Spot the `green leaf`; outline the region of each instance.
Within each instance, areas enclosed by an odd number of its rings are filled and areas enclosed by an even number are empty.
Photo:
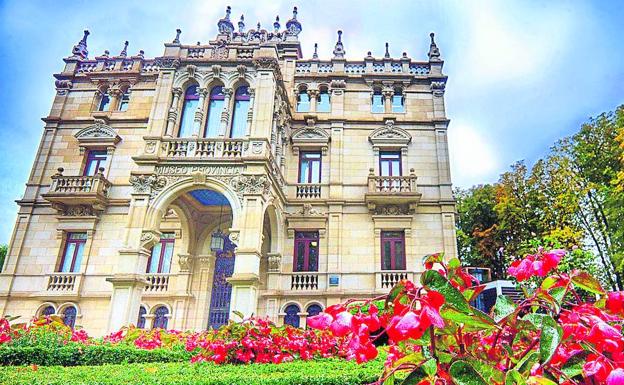
[[[577,354],[576,354],[568,359],[561,369],[561,370],[567,377],[572,378],[583,373],[583,367],[586,361],[587,356],[589,355],[589,351],[583,351]]]
[[[540,330],[542,326],[543,322],[543,318],[547,316],[545,314],[535,313],[529,313],[522,318],[522,320],[530,322],[537,330]]]
[[[550,292],[550,294],[558,303],[560,306],[566,293],[566,288],[564,287],[555,287],[557,288],[553,288]]]
[[[243,313],[239,311],[235,310],[234,310],[231,312],[242,319],[240,320],[244,320],[245,317]]]
[[[577,286],[585,290],[595,294],[604,294],[606,293],[597,279],[586,272],[582,271],[572,276],[571,281]]]
[[[437,372],[437,363],[436,359],[432,358],[422,364],[422,368],[425,373],[430,377],[436,374]]]
[[[493,312],[493,316],[494,320],[498,323],[504,319],[508,316],[514,313],[517,307],[515,303],[505,295],[499,295],[494,306]]]
[[[383,385],[394,385],[395,381],[395,375],[393,374],[386,378],[386,379],[383,383]]]
[[[452,321],[455,323],[460,323],[466,326],[470,326],[473,330],[481,330],[494,329],[496,324],[484,318],[478,317],[475,315],[469,315],[458,311],[450,307],[444,306],[441,311],[441,316],[446,320]]]
[[[392,367],[397,367],[401,365],[401,364],[408,363],[418,364],[423,361],[425,357],[424,356],[421,352],[416,352],[409,354],[399,359],[394,363]]]
[[[516,366],[519,373],[524,374],[528,374],[529,371],[538,360],[539,356],[537,352],[530,352],[522,359],[518,362]]]
[[[391,290],[387,298],[386,303],[393,302],[397,297],[404,289],[405,287],[404,283],[401,281],[395,285]]]
[[[515,369],[510,371],[506,374],[505,383],[505,385],[526,385],[526,382],[522,375],[516,370]]]
[[[471,308],[467,301],[459,291],[453,287],[449,281],[437,271],[429,270],[423,273],[421,280],[422,285],[427,289],[436,291],[440,293],[445,297],[446,305],[451,306],[460,311],[467,314],[471,314]]]
[[[557,385],[557,383],[545,377],[541,376],[532,376],[528,378],[527,383],[527,384],[532,385]]]
[[[423,370],[419,367],[410,373],[401,384],[402,385],[414,385],[419,383],[422,379],[426,377],[426,375]]]
[[[461,263],[459,259],[457,258],[453,258],[449,260],[448,264],[449,268],[453,269],[458,268],[461,266]]]
[[[450,367],[449,372],[455,384],[460,385],[489,385],[478,372],[467,362],[459,360],[453,363]]]
[[[550,289],[554,284],[558,282],[558,279],[554,277],[550,276],[546,278],[545,278],[541,285],[541,289],[546,290]]]
[[[443,259],[444,253],[442,252],[443,253],[438,253],[426,255],[424,259],[424,263],[443,263]]]
[[[543,364],[547,363],[552,357],[561,341],[563,332],[561,328],[551,316],[543,316],[542,329],[540,337],[540,343],[539,354],[540,362]]]

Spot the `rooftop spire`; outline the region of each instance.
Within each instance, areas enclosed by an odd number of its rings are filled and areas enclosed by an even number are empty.
[[[441,55],[439,50],[435,42],[434,37],[435,36],[433,32],[430,33],[430,38],[431,40],[429,54],[428,52],[429,61],[435,62],[436,61],[441,61],[440,57]]]
[[[296,6],[293,9],[293,16],[286,24],[287,34],[290,35],[297,37],[299,34],[302,30],[301,24],[297,19],[298,10]]]
[[[386,58],[390,58],[389,49],[389,44],[387,41],[385,44],[385,53],[384,57]]]
[[[318,59],[318,53],[317,48],[318,50],[318,44],[316,43],[315,42],[314,47],[313,59]]]
[[[122,57],[126,57],[127,55],[127,50],[129,43],[130,42],[126,41],[125,40],[124,47],[120,53],[119,56]]]
[[[280,25],[279,19],[279,15],[277,15],[274,24],[273,22],[274,32],[277,33],[278,33],[281,26]]]
[[[176,35],[173,41],[172,40],[172,44],[180,44],[180,35],[182,31],[178,28],[177,30],[176,28]]]
[[[244,21],[244,16],[242,13],[240,19],[238,23],[239,33],[244,33],[245,24]]]
[[[226,8],[226,13],[224,17],[218,21],[218,26],[219,34],[232,34],[234,31],[234,26],[230,20],[231,8],[232,7],[228,6]]]
[[[338,40],[333,51],[334,57],[334,59],[343,59],[345,54],[345,52],[343,44],[341,40],[342,33],[341,29],[337,31],[338,35]]]
[[[261,24],[258,20],[257,25],[257,31],[260,31],[261,29]]]
[[[88,37],[90,33],[88,30],[84,30],[84,34],[82,39],[75,45],[73,46],[72,51],[72,58],[79,59],[87,59],[88,55],[87,44],[87,37]]]

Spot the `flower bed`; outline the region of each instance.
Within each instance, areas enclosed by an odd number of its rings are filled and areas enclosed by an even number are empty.
[[[375,377],[380,384],[391,385],[401,380],[403,385],[485,385],[489,384],[522,385],[624,385],[624,292],[607,293],[596,279],[581,270],[565,274],[557,271],[558,263],[565,254],[563,250],[543,251],[513,262],[508,274],[527,284],[527,297],[518,304],[500,295],[491,313],[487,315],[469,304],[485,288],[462,270],[459,260],[453,258],[446,264],[440,254],[427,256],[420,284],[402,280],[386,295],[366,300],[352,300],[329,307],[306,323],[315,330],[296,329],[289,326],[278,327],[264,319],[253,318],[230,324],[216,331],[188,332],[125,328],[102,339],[92,339],[82,330],[72,331],[55,317],[36,320],[29,324],[10,327],[8,320],[0,320],[0,358],[5,364],[32,363],[75,365],[177,360],[189,357],[196,367],[186,364],[163,364],[158,366],[130,365],[128,371],[152,384],[151,370],[166,376],[156,383],[268,383],[369,383],[369,373],[358,379],[354,365],[370,362],[380,363],[378,346],[383,341],[388,344],[385,364]],[[83,383],[85,376],[93,379],[93,383],[130,383],[125,374],[114,373],[115,382],[106,377],[109,366],[96,369],[89,367],[72,369],[23,367],[12,372],[3,369],[0,373],[11,378],[12,383],[40,383]],[[197,377],[202,370],[221,377],[206,379]],[[299,372],[283,374],[288,367]],[[596,301],[589,303],[583,300],[593,296]],[[215,364],[225,364],[222,369],[216,369]],[[272,378],[271,372],[282,373]],[[254,364],[233,366],[227,364]]]

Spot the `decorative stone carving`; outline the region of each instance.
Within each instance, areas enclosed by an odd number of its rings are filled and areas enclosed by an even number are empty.
[[[239,196],[246,194],[261,194],[265,195],[269,193],[270,185],[270,181],[266,176],[262,175],[242,175],[231,178],[230,185]]]
[[[334,56],[333,59],[344,59],[346,51],[344,50],[344,46],[341,39],[342,33],[341,29],[338,32],[338,41],[337,41],[333,52]]]
[[[238,244],[240,236],[240,232],[235,230],[231,230],[228,236],[229,236],[230,241],[235,244]]]
[[[286,34],[292,36],[296,37],[301,33],[302,29],[301,23],[297,20],[297,15],[298,11],[297,7],[293,7],[293,17],[286,23],[286,27],[287,29]]]
[[[385,205],[381,206],[376,206],[372,213],[375,215],[410,215],[411,211],[409,207],[405,205]]]
[[[81,142],[95,139],[99,140],[104,139],[112,139],[116,143],[120,141],[121,139],[110,126],[106,125],[104,120],[100,119],[95,119],[95,124],[87,127],[79,131],[73,136]]]
[[[291,135],[291,141],[295,154],[298,153],[300,147],[307,148],[320,148],[325,155],[328,149],[328,145],[330,140],[330,136],[325,130],[313,125],[313,119],[311,126],[309,121],[307,126],[294,130]]]
[[[146,230],[141,233],[140,241],[141,247],[145,249],[149,249],[157,243],[159,242],[160,237],[160,233],[157,232],[152,230]]]
[[[231,8],[230,6],[227,6],[225,16],[221,19],[217,23],[219,34],[223,34],[230,35],[234,32],[234,26],[230,20]]]
[[[282,257],[281,254],[277,253],[269,253],[267,256],[267,268],[268,272],[272,272],[279,273],[281,270],[281,261]]]
[[[244,65],[239,65],[235,68],[237,69],[239,79],[244,79],[247,71],[247,67]]]
[[[292,215],[303,216],[322,216],[326,214],[324,214],[313,208],[312,204],[308,203],[305,203],[300,210],[292,214]]]
[[[94,211],[93,207],[84,205],[78,205],[76,206],[67,206],[63,207],[62,214],[64,216],[75,216],[79,217],[92,216],[96,215],[95,211]]]
[[[442,97],[444,95],[446,83],[445,82],[439,81],[432,81],[430,87],[431,90],[434,96],[438,97]]]
[[[180,65],[180,60],[174,57],[157,57],[154,61],[154,66],[157,67],[164,69],[177,69]]]
[[[161,190],[167,185],[167,180],[161,177],[151,174],[153,175],[132,175],[130,178],[130,182],[133,187],[133,193],[138,194],[151,194],[152,192]]]
[[[73,85],[72,81],[64,79],[60,80],[55,80],[55,85],[57,93],[57,95],[66,95],[72,87]]]
[[[193,79],[197,76],[196,75],[197,66],[196,66],[192,64],[188,64],[186,67],[186,69],[189,78]]]
[[[190,272],[192,268],[193,260],[193,256],[188,254],[179,254],[178,257],[178,261],[180,269],[180,272]]]
[[[215,64],[211,66],[211,69],[215,78],[219,78],[221,76],[222,68],[220,65]]]
[[[211,58],[214,59],[220,60],[224,60],[228,58],[228,54],[227,41],[223,40],[219,40],[216,46],[214,46],[211,50]]]
[[[399,147],[406,147],[411,141],[411,135],[405,130],[395,126],[393,119],[387,119],[384,126],[373,131],[369,136],[369,140],[375,147],[384,146],[389,146],[393,145]]]

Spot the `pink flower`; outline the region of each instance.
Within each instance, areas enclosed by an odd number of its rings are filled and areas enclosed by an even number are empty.
[[[607,385],[624,385],[624,369],[620,368],[613,370],[609,375],[606,380]]]
[[[340,337],[344,336],[350,332],[352,328],[353,324],[353,316],[349,311],[344,311],[338,314],[337,314],[335,319],[329,327],[331,331],[335,336]]]
[[[325,330],[329,327],[333,320],[333,317],[329,314],[322,312],[317,315],[307,318],[307,326],[314,329],[321,330]]]

